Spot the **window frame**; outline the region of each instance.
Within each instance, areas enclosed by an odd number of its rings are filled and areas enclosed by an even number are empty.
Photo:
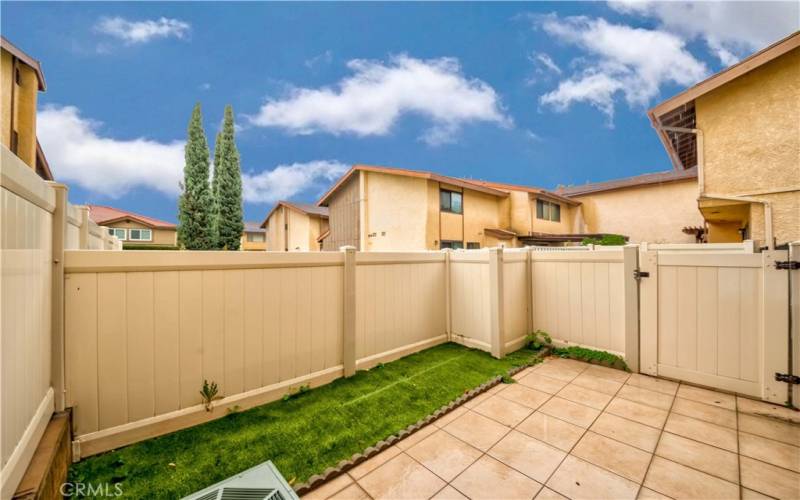
[[[554,202],[536,197],[536,217],[538,220],[542,220],[559,223],[561,222],[561,207],[560,203]]]
[[[442,212],[451,213],[459,215],[463,215],[463,194],[464,193],[444,188],[440,188],[440,211]],[[460,210],[458,211],[453,210],[453,195],[457,195],[459,202]],[[445,206],[444,202],[443,195],[447,195],[447,206]]]
[[[463,241],[455,240],[440,240],[440,249],[451,249],[455,250],[464,249],[464,245]]]
[[[120,241],[127,240],[127,229],[123,228],[117,228],[109,227],[108,230],[108,234],[112,236],[116,236]],[[120,232],[122,233],[122,237],[115,233]]]
[[[153,242],[153,234],[151,229],[147,228],[132,228],[128,230],[128,241],[145,242]],[[133,238],[133,231],[138,231],[141,236],[138,238]],[[141,235],[145,230],[149,236],[148,238],[142,238]]]
[[[466,245],[466,249],[469,250],[476,250],[481,249],[481,246],[480,242],[467,242]]]
[[[266,234],[261,232],[247,232],[246,235],[246,241],[250,243],[262,243],[266,242]],[[257,240],[252,238],[256,236],[262,238]]]

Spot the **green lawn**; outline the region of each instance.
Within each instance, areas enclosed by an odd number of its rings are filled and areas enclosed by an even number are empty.
[[[526,364],[534,357],[534,351],[523,349],[498,360],[481,351],[469,349],[455,344],[444,344],[310,391],[286,401],[278,401],[198,426],[83,460],[70,468],[70,480],[98,484],[120,482],[125,496],[132,498],[177,498],[193,492],[267,460],[272,460],[287,479],[301,482],[414,423],[471,389],[515,366]]]

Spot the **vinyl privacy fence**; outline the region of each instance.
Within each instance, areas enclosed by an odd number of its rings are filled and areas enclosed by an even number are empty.
[[[0,442],[2,498],[10,498],[25,471],[53,410],[64,410],[63,392],[58,389],[63,380],[63,340],[60,320],[63,316],[63,297],[60,292],[63,286],[63,249],[71,248],[121,249],[120,242],[88,219],[88,209],[67,203],[67,189],[64,185],[44,181],[30,168],[6,148],[1,147],[2,167],[0,171],[0,266],[2,273],[0,292],[0,320],[2,332],[0,339]]]

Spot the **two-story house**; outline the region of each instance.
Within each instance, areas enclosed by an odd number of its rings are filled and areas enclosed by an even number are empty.
[[[177,226],[172,223],[136,213],[107,206],[93,205],[86,205],[89,209],[89,218],[97,224],[105,227],[110,234],[117,237],[123,244],[123,249],[134,249],[144,247],[153,247],[169,249],[177,248]]]
[[[316,251],[321,250],[321,241],[328,231],[328,209],[320,206],[290,202],[281,200],[277,202],[267,215],[261,226],[266,232],[266,251]]]

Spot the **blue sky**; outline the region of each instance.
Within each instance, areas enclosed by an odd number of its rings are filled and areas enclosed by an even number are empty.
[[[551,188],[669,169],[671,164],[644,114],[647,108],[798,28],[798,4],[701,3],[401,3],[2,3],[2,34],[43,63],[48,89],[40,95],[39,135],[56,177],[70,184],[71,202],[107,204],[174,221],[186,128],[193,103],[202,102],[207,137],[212,145],[226,104],[232,104],[237,117],[237,141],[245,174],[245,219],[261,220],[278,197],[313,202],[350,163],[365,163],[435,171],[446,174]]]

